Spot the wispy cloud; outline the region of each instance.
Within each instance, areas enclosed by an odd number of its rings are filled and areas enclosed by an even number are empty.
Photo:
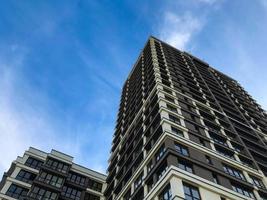
[[[267,9],[267,0],[259,0],[260,4],[266,9]]]
[[[88,134],[95,134],[99,137],[104,138],[108,138],[106,133],[111,134],[113,128],[109,126],[99,126],[75,123],[64,122],[68,117],[59,120],[61,116],[51,110],[50,99],[41,92],[27,83],[21,72],[25,64],[24,62],[27,57],[27,49],[23,48],[18,45],[5,45],[4,50],[10,53],[7,54],[0,51],[0,113],[0,174],[7,169],[13,160],[31,146],[47,151],[49,151],[53,148],[64,152],[74,156],[76,160],[87,166],[99,171],[104,172],[106,165],[106,152],[101,151],[100,147],[106,144],[100,142],[96,147],[94,140]],[[88,152],[92,151],[93,148],[96,149],[95,154],[91,154],[88,158]]]
[[[203,25],[201,21],[195,17],[190,13],[187,13],[183,15],[178,15],[172,12],[168,11],[167,10],[164,15],[163,23],[159,25],[159,35],[161,39],[178,48],[184,50],[188,44],[191,40],[194,34],[201,30],[202,26]]]
[[[157,30],[159,37],[174,46],[178,48],[183,50],[188,49],[192,50],[194,45],[191,45],[194,38],[201,32],[203,28],[209,21],[209,16],[212,11],[220,8],[224,0],[189,0],[187,1],[178,1],[176,2],[170,1],[164,6],[162,14],[162,20],[158,23]]]
[[[204,45],[206,44],[202,41],[209,41],[209,45],[216,45],[218,38],[214,39],[210,41],[206,39],[206,35],[202,35],[204,27],[212,33],[217,25],[212,25],[214,22],[214,11],[223,8],[224,3],[231,3],[223,0],[191,0],[180,3],[175,3],[171,2],[163,11],[162,20],[158,24],[158,29],[157,27],[158,34],[161,39],[182,50],[203,52],[207,53],[203,57],[210,55],[216,55],[216,52],[211,52],[214,50],[205,49],[206,47],[201,46],[201,50],[199,44]],[[233,25],[233,16],[226,15],[222,21],[224,22],[220,26],[221,30],[223,30],[219,39],[222,44],[221,49],[217,49],[217,52],[222,55],[223,54],[222,49],[226,49],[229,48],[228,53],[228,58],[226,55],[226,59],[232,59],[227,64],[231,63],[231,67],[224,65],[222,71],[232,76],[237,80],[254,96],[255,96],[264,107],[266,110],[267,104],[266,87],[263,87],[265,80],[264,73],[259,74],[258,71],[267,71],[261,67],[265,65],[263,56],[257,56],[257,65],[255,61],[255,56],[249,46],[253,47],[253,43],[251,43],[251,37],[244,39],[246,32],[240,31],[241,21]],[[267,8],[267,0],[258,0],[262,7]],[[265,28],[260,27],[261,32],[266,32]],[[254,47],[255,51],[259,49],[258,47]],[[253,31],[260,28],[254,27]],[[228,18],[231,23],[229,25]],[[216,31],[214,35],[218,34]],[[214,67],[220,67],[220,65]],[[256,80],[255,77],[259,77]]]
[[[193,0],[193,1],[202,3],[213,4],[219,1],[217,0]]]
[[[256,47],[251,43],[249,44],[251,38],[242,31],[237,29],[235,24],[230,23],[225,30],[224,36],[223,40],[225,44],[225,47],[229,48],[229,51],[232,57],[231,64],[234,65],[230,67],[226,65],[223,70],[226,70],[226,73],[229,74],[237,80],[248,92],[248,93],[252,95],[264,109],[267,109],[267,90],[265,86],[266,84],[266,75],[267,69],[262,66],[266,66],[266,62],[265,58],[261,56],[263,52],[259,50],[255,42]],[[267,28],[262,29],[263,35],[267,33]],[[258,51],[256,54],[253,54],[255,50]],[[235,34],[233,35],[233,31]]]

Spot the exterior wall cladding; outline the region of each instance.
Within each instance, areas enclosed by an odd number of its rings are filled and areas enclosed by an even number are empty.
[[[53,150],[49,153],[46,153],[37,149],[31,148],[21,157],[19,157],[12,163],[8,172],[4,174],[2,181],[0,183],[0,200],[13,200],[17,199],[22,200],[104,200],[103,192],[106,186],[105,182],[106,176],[76,164],[72,162],[73,158],[72,157],[57,151]]]
[[[211,67],[206,63],[188,53],[180,51],[153,37],[150,37],[123,87],[120,105],[108,168],[107,187],[104,193],[107,200],[139,200],[143,199],[164,200],[172,199],[201,200],[230,200],[267,199],[267,114],[236,81]]]

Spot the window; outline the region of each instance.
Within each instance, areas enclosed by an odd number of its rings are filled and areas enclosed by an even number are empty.
[[[150,172],[153,168],[154,164],[153,166],[153,161],[152,160],[148,163],[147,168],[148,172]]]
[[[37,179],[38,181],[43,182],[45,183],[56,187],[59,188],[63,185],[63,178],[44,172],[41,172]]]
[[[193,169],[192,164],[183,160],[178,160],[178,166],[179,168],[188,172],[193,173]]]
[[[170,121],[180,125],[181,124],[179,119],[178,118],[174,116],[169,114],[169,119]]]
[[[254,185],[260,188],[266,189],[264,188],[266,188],[261,179],[258,178],[253,176],[250,176],[252,180]]]
[[[61,195],[62,193],[62,196],[75,200],[80,200],[81,195],[81,191],[78,190],[70,187],[64,186],[63,185],[63,189]]]
[[[102,191],[102,183],[100,183],[94,180],[90,179],[89,178],[88,186],[89,188],[97,191],[100,192]]]
[[[212,173],[213,181],[214,183],[219,184],[219,181],[217,175],[214,173]]]
[[[85,193],[85,195],[84,200],[100,200],[100,197],[89,193]]]
[[[210,157],[206,155],[206,157],[205,155],[206,161],[207,163],[212,165],[212,162]]]
[[[199,192],[197,188],[188,184],[184,183],[183,184],[184,193],[185,197],[185,200],[201,200]]]
[[[172,134],[173,133],[176,135],[180,135],[178,136],[184,137],[183,131],[174,127],[171,127]]]
[[[188,149],[182,145],[181,145],[177,143],[175,143],[175,150],[179,153],[185,156],[189,156]]]
[[[234,154],[233,153],[223,148],[218,147],[216,146],[215,148],[217,152],[226,157],[231,158],[229,159],[234,159],[235,161]]]
[[[34,158],[30,157],[26,160],[25,164],[26,166],[39,170],[41,166],[43,163],[43,162]]]
[[[159,161],[160,159],[164,154],[166,150],[165,147],[164,143],[159,149],[156,154],[155,157],[156,155],[156,161]]]
[[[68,174],[67,180],[82,186],[86,185],[85,184],[85,182],[86,178],[78,174],[71,172]]]
[[[27,183],[30,183],[35,179],[36,175],[32,173],[28,172],[24,170],[20,170],[20,171],[16,177],[16,179]]]
[[[255,199],[254,195],[252,191],[252,190],[247,189],[235,183],[232,183],[232,187],[234,191],[244,195],[251,198]]]
[[[199,141],[201,145],[205,147],[206,146],[205,141],[201,138],[200,137]]]
[[[132,200],[141,200],[142,199],[143,200],[144,198],[144,189],[142,188],[136,193],[135,193],[131,199]]]
[[[163,90],[164,91],[170,94],[172,94],[172,91],[164,87]]]
[[[239,155],[239,160],[240,158],[241,163],[249,167],[254,168],[253,163],[254,162],[250,160]]]
[[[14,198],[19,199],[22,197],[25,197],[27,195],[28,191],[28,189],[18,186],[14,184],[12,184],[9,188],[7,192],[6,191],[6,195]]]
[[[34,186],[31,191],[29,196],[34,199],[40,199],[49,200],[47,199],[52,200],[56,200],[58,195],[57,194],[57,193],[52,192],[48,190],[43,189],[36,186]]]
[[[226,142],[226,139],[225,139],[214,134],[210,133],[210,136],[213,141],[219,144],[226,146],[228,146]]]
[[[164,175],[168,168],[167,164],[165,161],[159,168],[156,173],[157,179],[158,180]]]
[[[141,173],[135,181],[134,183],[134,187],[135,189],[139,187],[140,186],[141,186],[143,179],[143,173]]]
[[[167,104],[167,108],[171,111],[177,113],[178,113],[176,108],[172,106],[169,104]]]
[[[153,179],[153,178],[154,177],[150,178],[151,179],[147,181],[147,187],[149,193],[154,186]]]
[[[245,179],[243,173],[239,170],[229,166],[225,165],[224,164],[223,168],[225,172],[226,173],[232,176],[245,181]]]
[[[235,151],[240,152],[243,150],[243,146],[242,148],[241,146],[234,143],[232,143],[232,145]]]
[[[69,168],[69,165],[65,164],[62,162],[49,158],[46,163],[46,167],[47,165],[48,167],[60,172],[64,173],[68,173],[67,172]]]
[[[165,99],[168,101],[175,103],[174,99],[172,97],[165,95]]]
[[[171,200],[172,199],[172,195],[170,185],[167,185],[164,189],[159,196],[159,200]]]
[[[262,199],[263,200],[267,200],[267,193],[259,192],[259,194]]]
[[[129,189],[124,196],[123,200],[130,200],[131,194],[131,189]]]

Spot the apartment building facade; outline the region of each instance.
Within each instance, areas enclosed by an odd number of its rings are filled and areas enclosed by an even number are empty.
[[[153,37],[150,37],[123,86],[120,104],[109,162],[107,181],[107,187],[104,194],[107,200],[167,200],[171,199],[180,200],[230,200],[267,199],[267,114],[243,88],[238,82],[218,71],[203,61],[185,52],[179,50]]]
[[[0,183],[0,199],[3,200],[67,200],[104,200],[103,192],[106,186],[105,182],[106,176],[102,174],[73,163],[73,157],[70,156],[55,150],[53,150],[49,153],[44,152],[34,148],[29,148],[22,157],[18,157],[11,165],[10,169],[5,173],[1,182]]]

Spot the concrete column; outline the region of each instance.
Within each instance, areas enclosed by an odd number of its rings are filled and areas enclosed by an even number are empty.
[[[218,194],[208,190],[204,188],[199,187],[201,188],[199,188],[200,195],[202,200],[221,200],[220,195],[218,195]]]
[[[265,175],[262,180],[265,186],[267,186],[267,177]],[[263,174],[263,173],[262,172],[262,174]]]
[[[241,162],[237,154],[235,152],[234,156],[235,160],[239,162]]]
[[[167,159],[168,165],[169,166],[173,165],[174,166],[178,166],[178,161],[177,157],[173,155],[169,155]]]
[[[163,110],[160,112],[161,118],[165,118],[169,119],[169,117],[168,112],[167,112]]]
[[[188,139],[189,139],[189,135],[187,131],[183,131],[184,137]]]
[[[0,193],[5,194],[11,185],[13,183],[7,180]]]
[[[181,126],[186,127],[184,119],[180,118],[180,120]]]
[[[163,133],[165,131],[172,132],[171,129],[171,125],[165,122],[163,122],[162,127]]]
[[[176,177],[172,177],[170,180],[171,193],[172,193],[173,200],[183,200],[185,198],[183,188],[182,180]]]
[[[144,185],[144,195],[145,197],[148,193],[148,186],[146,185]]]
[[[161,100],[159,102],[159,107],[165,107],[166,108],[167,107],[166,102],[165,102]]]
[[[233,147],[229,139],[227,139],[226,142],[229,147],[233,149]]]
[[[182,112],[180,106],[179,107],[177,110],[178,114],[181,115],[182,115]]]
[[[152,200],[159,200],[159,197],[157,196]]]
[[[10,177],[12,178],[16,178],[16,177],[20,171],[22,169],[20,167],[16,166],[15,170],[13,172]]]
[[[147,175],[147,166],[145,164],[144,168],[143,172],[144,170],[144,177],[148,176]]]
[[[132,192],[136,189],[134,187],[134,183],[131,183],[131,190]]]
[[[253,184],[253,181],[252,180],[246,171],[242,171],[245,178],[248,182]]]
[[[215,147],[213,142],[211,140],[210,145],[212,150],[216,151]]]
[[[262,199],[259,194],[258,191],[254,189],[253,192],[257,200],[262,200]]]

